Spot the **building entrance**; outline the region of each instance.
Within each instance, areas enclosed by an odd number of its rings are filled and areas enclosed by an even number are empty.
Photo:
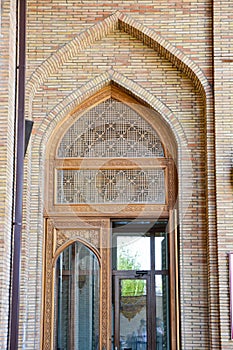
[[[54,135],[47,153],[48,166],[46,177],[45,226],[45,268],[43,349],[112,350],[177,350],[177,278],[177,234],[175,220],[177,190],[176,185],[176,149],[171,135],[156,112],[146,108],[137,101],[112,86],[109,86],[77,109],[72,116],[72,121],[68,117]]]
[[[153,350],[170,349],[169,332],[169,316],[170,312],[169,307],[169,272],[168,268],[169,262],[168,254],[169,238],[167,231],[167,220],[154,222],[149,220],[143,220],[125,221],[121,221],[113,222],[113,239],[112,258],[113,290],[114,330],[113,341],[115,350]]]

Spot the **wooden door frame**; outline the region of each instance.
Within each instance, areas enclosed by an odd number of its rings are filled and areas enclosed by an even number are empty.
[[[149,317],[149,312],[151,305],[152,302],[150,297],[151,283],[151,279],[152,275],[148,274],[140,278],[140,277],[135,278],[135,271],[117,271],[113,276],[114,282],[114,302],[116,309],[117,307],[117,313],[115,309],[114,318],[114,346],[117,346],[118,349],[120,349],[120,340],[119,336],[120,332],[120,319],[119,315],[120,303],[119,297],[120,295],[120,290],[119,286],[120,284],[120,280],[125,279],[131,279],[136,280],[134,279],[146,280],[147,282],[147,297],[148,301],[146,313],[147,315],[147,327],[148,345],[151,346],[151,333],[152,335],[151,323]],[[112,317],[113,319],[113,314]]]
[[[97,257],[100,263],[100,350],[104,347],[108,350],[111,350],[112,318],[112,276],[111,253],[111,217],[96,218],[56,217],[52,219],[48,217],[45,221],[46,233],[45,231],[44,252],[43,293],[43,313],[41,350],[50,350],[54,348],[54,294],[55,272],[56,260],[60,253],[68,246],[78,240],[92,250]],[[169,281],[170,305],[170,316],[171,334],[170,338],[171,346],[171,350],[179,350],[179,317],[178,272],[177,249],[177,230],[170,230],[173,226],[170,221],[175,219],[174,211],[170,211],[169,223]]]
[[[169,218],[165,220],[151,220],[144,228],[143,232],[148,232],[148,237],[150,237],[150,270],[145,270],[145,274],[149,279],[148,285],[150,285],[148,296],[149,300],[149,309],[152,310],[151,317],[149,317],[150,321],[149,325],[148,334],[152,337],[148,343],[148,349],[153,349],[156,345],[155,343],[156,335],[155,329],[156,325],[156,307],[155,276],[167,276],[169,285],[169,326],[169,339],[170,349],[179,349],[176,345],[178,340],[177,327],[178,317],[174,318],[173,316],[177,314],[175,309],[178,305],[178,294],[174,297],[177,299],[173,302],[173,293],[179,290],[170,287],[176,281],[178,274],[172,278],[170,278],[170,273],[176,271],[178,267],[174,266],[174,254],[175,250],[170,246],[174,244],[174,232],[170,232],[171,226]],[[168,256],[167,267],[163,269],[159,270],[155,268],[155,241],[156,233],[163,232],[168,235],[167,248],[166,252]],[[128,278],[133,279],[137,279],[137,271],[131,270],[117,270],[117,264],[114,263],[112,272],[113,278],[113,284],[116,289],[116,293],[114,290],[114,301],[118,310],[119,308],[119,302],[117,299],[117,294],[119,294],[119,287],[115,281]],[[142,227],[137,231],[137,219],[133,223],[133,227],[129,228],[130,227],[121,228],[118,234],[117,227],[114,234],[122,236],[127,232],[127,237],[130,233],[138,235]],[[114,331],[114,335],[116,335],[119,327],[115,327]],[[119,338],[116,342],[118,347]],[[129,220],[129,225],[131,225],[131,220]],[[116,243],[114,237],[114,247]],[[114,319],[118,315],[114,314]],[[119,324],[119,319],[115,321]],[[120,220],[111,220],[117,222]],[[174,215],[171,211],[170,215]],[[157,221],[157,225],[153,224]],[[150,343],[153,346],[150,348]]]

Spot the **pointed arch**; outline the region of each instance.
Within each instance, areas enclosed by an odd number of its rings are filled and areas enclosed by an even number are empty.
[[[154,110],[157,115],[161,120],[161,124],[164,123],[164,127],[174,141],[170,143],[173,149],[169,149],[170,154],[173,154],[174,158],[178,160],[177,165],[177,171],[180,172],[182,167],[181,160],[182,158],[189,162],[190,171],[192,172],[192,165],[189,152],[187,139],[182,126],[179,120],[165,104],[134,81],[130,80],[125,76],[113,70],[110,70],[89,81],[79,89],[75,90],[50,112],[47,118],[43,120],[37,128],[38,131],[34,138],[32,150],[35,152],[34,161],[40,169],[41,175],[39,179],[41,189],[44,185],[43,178],[43,173],[46,162],[48,162],[52,152],[44,157],[37,158],[38,152],[43,155],[46,150],[52,151],[47,141],[55,142],[54,138],[50,138],[60,124],[66,120],[70,123],[77,105],[80,109],[87,108],[86,103],[89,98],[92,105],[95,98],[98,102],[101,98],[102,89],[112,86],[111,84],[116,85],[128,95],[134,97],[140,104],[144,104],[148,108]],[[187,194],[191,196],[192,186],[192,175],[187,186]],[[183,192],[179,190],[180,196],[179,201],[182,203]],[[46,198],[38,198],[39,201],[48,202]],[[182,188],[182,178],[179,182],[179,187]],[[173,147],[175,141],[176,147]],[[171,146],[167,144],[168,148]],[[185,212],[185,207],[183,212]]]
[[[86,239],[78,237],[76,237],[68,240],[59,247],[56,251],[53,258],[53,266],[55,266],[57,260],[60,255],[66,248],[70,246],[76,242],[78,242],[82,244],[93,253],[96,257],[101,268],[101,257],[99,252],[94,245],[87,241]]]
[[[174,114],[171,109],[160,100],[137,83],[124,75],[112,69],[101,74],[90,80],[80,88],[74,90],[57,105],[51,110],[46,119],[43,120],[37,130],[43,131],[43,134],[38,133],[35,137],[33,142],[38,148],[38,144],[46,144],[56,126],[65,118],[70,118],[76,108],[98,92],[110,85],[118,86],[121,90],[130,95],[149,108],[152,108],[156,113],[162,117],[164,121],[171,130],[173,130],[174,136],[178,145],[184,147],[187,143],[186,137],[179,120]]]
[[[33,100],[35,94],[40,85],[63,64],[77,55],[77,53],[83,51],[87,46],[103,38],[108,34],[116,29],[123,31],[135,37],[151,48],[159,53],[163,57],[174,64],[177,68],[189,77],[201,94],[205,103],[211,96],[211,91],[209,83],[207,79],[199,66],[180,50],[173,45],[167,40],[153,30],[147,27],[140,22],[135,20],[130,16],[117,11],[117,12],[106,18],[102,21],[81,32],[70,41],[61,47],[53,54],[44,61],[32,74],[26,86],[26,109],[29,117],[30,117]]]
[[[203,73],[196,64],[189,59],[183,53],[161,37],[154,31],[144,26],[130,17],[120,13],[116,13],[112,17],[108,17],[109,23],[105,20],[92,27],[88,34],[82,33],[83,46],[78,40],[73,40],[56,52],[56,56],[52,55],[49,59],[44,62],[32,76],[27,86],[28,99],[28,106],[32,105],[34,96],[37,90],[44,81],[61,65],[68,60],[72,58],[75,53],[85,49],[85,45],[89,45],[96,40],[100,39],[116,28],[123,30],[132,35],[142,38],[144,43],[158,51],[161,55],[175,64],[178,69],[183,71],[195,83],[201,94],[206,105],[206,111],[207,146],[208,152],[206,152],[207,164],[210,170],[207,182],[207,190],[209,197],[210,206],[208,208],[210,233],[214,231],[214,220],[213,209],[214,198],[212,174],[213,170],[214,144],[212,112],[211,110],[212,102],[211,90],[207,80]],[[186,145],[186,139],[180,122],[169,108],[157,98],[151,94],[138,84],[112,69],[100,75],[95,77],[89,81],[78,90],[74,91],[50,111],[49,115],[41,123],[38,129],[39,133],[35,135],[33,147],[33,163],[39,168],[38,174],[43,175],[37,179],[32,179],[33,184],[40,188],[39,195],[32,194],[32,203],[39,202],[38,219],[38,241],[41,246],[42,239],[41,228],[43,226],[42,207],[43,195],[41,195],[43,186],[44,153],[46,144],[56,126],[66,115],[70,115],[75,107],[103,88],[111,84],[115,84],[128,93],[136,97],[138,100],[143,101],[150,107],[156,110],[171,128],[176,138],[179,150]],[[214,251],[215,245],[209,244],[211,257],[215,255]],[[105,32],[101,34],[101,23],[103,24]],[[209,235],[210,241],[215,239],[215,235]],[[99,35],[95,33],[98,25]],[[80,33],[76,38],[80,38]]]

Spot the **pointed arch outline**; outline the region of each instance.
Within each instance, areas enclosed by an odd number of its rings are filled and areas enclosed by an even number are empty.
[[[164,123],[165,127],[173,137],[176,144],[177,172],[181,174],[182,164],[181,160],[185,158],[189,164],[190,173],[193,171],[188,143],[184,130],[179,120],[165,104],[134,81],[119,73],[112,70],[110,70],[90,80],[84,85],[81,88],[74,91],[50,111],[48,117],[41,122],[37,132],[32,143],[32,157],[34,161],[39,163],[40,174],[38,186],[40,187],[40,194],[41,198],[38,198],[39,202],[46,203],[46,208],[50,194],[46,192],[47,198],[43,196],[44,188],[43,172],[45,167],[46,161],[49,165],[49,152],[45,157],[41,155],[38,160],[38,151],[42,155],[49,149],[48,142],[53,140],[52,134],[56,134],[57,126],[62,123],[65,118],[72,118],[72,113],[76,107],[89,99],[93,102],[93,96],[99,91],[112,83],[116,85],[121,89],[140,102],[145,103],[148,107],[153,109],[160,117]],[[190,176],[186,192],[187,192],[191,199],[193,183],[193,177]],[[177,198],[178,202],[183,204],[182,177],[179,182],[179,198]],[[185,204],[182,212],[185,213],[187,205]],[[97,96],[97,101],[100,99]]]
[[[141,102],[153,110],[162,117],[167,126],[171,129],[179,148],[186,146],[188,142],[181,123],[171,109],[158,98],[149,92],[143,87],[136,82],[130,79],[126,76],[111,69],[103,73],[90,80],[79,88],[73,91],[51,110],[46,119],[43,120],[38,127],[38,130],[42,130],[44,134],[38,133],[33,140],[33,144],[41,147],[47,143],[56,126],[64,120],[64,118],[72,118],[75,109],[86,100],[90,98],[102,89],[112,84],[117,86],[127,94],[128,94],[140,102]]]
[[[26,86],[26,108],[29,119],[30,118],[32,107],[34,97],[39,86],[56,70],[67,61],[72,59],[79,52],[83,51],[89,45],[93,44],[96,40],[100,40],[115,29],[118,29],[127,33],[135,37],[151,48],[158,52],[163,57],[175,65],[178,70],[184,72],[185,75],[190,78],[202,96],[203,100],[207,103],[209,97],[211,97],[211,90],[210,85],[205,75],[199,66],[183,52],[152,29],[135,20],[130,16],[117,11],[115,13],[85,30],[80,32],[71,40],[62,46],[55,52],[41,63],[31,75]]]
[[[83,238],[81,238],[77,236],[77,237],[69,239],[58,248],[55,253],[53,259],[53,260],[52,264],[54,268],[60,254],[67,248],[76,242],[78,242],[82,244],[94,254],[97,259],[99,264],[99,268],[101,268],[101,256],[99,252],[94,245],[89,242]]]

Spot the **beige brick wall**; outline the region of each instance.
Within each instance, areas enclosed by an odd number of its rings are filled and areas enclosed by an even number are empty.
[[[132,20],[141,20],[144,26],[156,34],[155,30],[184,53],[181,59],[191,65],[197,75],[202,73],[203,81],[208,85],[200,68],[210,77],[211,72],[210,67],[211,44],[210,35],[210,18],[205,16],[210,13],[210,6],[205,4],[204,8],[198,3],[172,8],[172,18],[167,16],[169,11],[167,3],[151,4],[143,2],[125,2],[119,6],[110,2],[103,8],[102,2],[94,5],[90,2],[62,3],[57,8],[54,3],[29,3],[28,25],[30,29],[28,35],[28,77],[27,114],[35,120],[32,148],[31,178],[30,229],[29,253],[30,257],[30,283],[28,287],[28,317],[30,321],[37,314],[36,323],[28,322],[26,344],[28,349],[39,346],[39,329],[41,310],[40,300],[41,292],[41,272],[40,268],[42,261],[43,222],[43,185],[44,163],[46,140],[61,120],[79,103],[112,80],[142,98],[162,114],[173,130],[179,143],[180,207],[181,232],[180,259],[181,283],[181,317],[182,349],[190,349],[209,348],[209,333],[208,282],[206,196],[206,142],[205,101],[202,90],[191,70],[188,75],[193,77],[193,82],[176,67],[180,64],[174,56],[170,55],[171,62],[165,58],[165,51],[157,54],[156,43],[149,47],[140,40],[140,33],[130,29],[128,25],[121,25],[116,21],[111,25],[101,25],[97,35],[96,23],[117,10],[127,12],[129,24]],[[83,32],[83,39],[78,40],[80,32],[92,28],[91,34]],[[197,27],[200,34],[197,40],[195,35]],[[39,35],[37,30],[39,22],[41,30]],[[207,116],[211,120],[210,109]],[[142,40],[149,43],[145,36]],[[139,38],[129,35],[131,32]],[[200,92],[194,86],[198,85]]]
[[[180,253],[181,329],[182,349],[231,349],[229,316],[228,279],[228,251],[233,251],[232,211],[233,207],[232,162],[233,127],[232,116],[233,69],[232,56],[232,5],[230,0],[214,1],[214,28],[215,128],[212,110],[212,1],[170,1],[126,0],[111,1],[29,0],[27,23],[27,116],[36,121],[25,174],[24,230],[23,247],[21,303],[20,348],[40,349],[40,333],[42,290],[43,236],[43,195],[46,143],[55,128],[72,109],[99,89],[112,81],[145,101],[160,112],[175,134],[179,144],[180,208]],[[0,195],[0,295],[1,299],[0,318],[1,322],[0,347],[5,349],[8,306],[7,290],[9,281],[10,235],[14,94],[14,69],[15,1],[4,0],[2,4],[1,41],[1,62],[0,177],[1,182]],[[216,237],[214,138],[216,134],[217,235]],[[219,318],[221,322],[221,344],[219,340]],[[219,287],[217,271],[219,271]],[[220,315],[218,307],[220,300]]]
[[[68,1],[54,0],[40,0],[42,1],[31,0],[29,3],[28,24],[31,29],[28,35],[28,52],[30,59],[29,74],[45,59],[52,53],[71,39],[81,31],[88,28],[97,22],[102,20],[117,11],[130,15],[135,19],[141,22],[154,30],[183,50],[188,57],[192,58],[211,78],[211,20],[212,2],[209,0],[194,1],[188,0],[174,2],[162,0],[157,1],[139,0],[113,0],[93,2],[89,0]],[[37,39],[35,48],[35,34]],[[38,36],[38,29],[40,33]]]
[[[8,314],[9,300],[9,278],[11,239],[11,220],[12,198],[12,175],[13,153],[14,112],[15,86],[14,87],[15,69],[15,1],[1,1],[0,36],[0,186],[0,273],[0,349],[6,349],[7,343]]]
[[[232,349],[233,344],[230,340],[229,307],[229,287],[228,264],[228,252],[233,252],[233,179],[232,175],[233,163],[233,70],[233,7],[231,1],[214,1],[214,67],[215,89],[215,109],[216,131],[216,171],[217,193],[217,204],[218,252],[219,273],[220,287],[220,311],[221,333],[221,341],[223,349]]]

